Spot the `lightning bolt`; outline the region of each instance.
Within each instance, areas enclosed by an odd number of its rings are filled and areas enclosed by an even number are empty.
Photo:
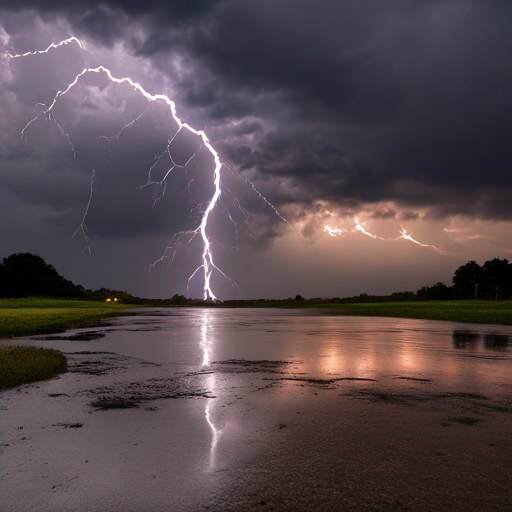
[[[372,234],[366,231],[363,227],[359,222],[357,216],[355,219],[356,226],[356,230],[372,238],[381,240],[385,240],[385,239]]]
[[[69,136],[56,119],[53,111],[57,102],[78,84],[80,79],[86,74],[97,73],[104,73],[112,83],[120,84],[127,83],[150,102],[162,101],[167,105],[178,128],[172,137],[168,138],[167,146],[163,153],[155,158],[155,162],[148,172],[148,181],[145,186],[152,185],[156,186],[154,198],[155,203],[164,195],[166,179],[175,167],[185,167],[192,160],[199,149],[190,158],[184,166],[179,166],[173,161],[170,146],[176,137],[183,129],[200,137],[202,144],[211,154],[215,162],[212,179],[214,192],[202,214],[201,222],[196,230],[177,233],[172,239],[166,250],[174,247],[174,256],[178,247],[187,246],[197,236],[201,237],[203,245],[202,262],[189,278],[187,284],[187,295],[191,279],[202,269],[204,282],[204,299],[218,300],[212,289],[211,278],[214,269],[236,286],[235,281],[228,277],[215,263],[212,253],[212,244],[207,232],[209,218],[221,195],[221,179],[220,172],[223,165],[218,154],[214,149],[207,136],[203,130],[196,130],[183,121],[177,116],[175,103],[165,94],[150,94],[138,83],[133,81],[130,77],[116,78],[107,67],[101,66],[94,68],[87,67],[83,51],[83,44],[75,37],[71,37],[57,44],[53,43],[44,50],[17,54],[7,54],[11,59],[47,53],[68,44],[77,44],[81,50],[85,67],[65,89],[57,92],[49,106],[45,104],[37,104],[43,108],[42,115],[57,126],[61,134],[66,138],[75,157],[76,153],[75,148]],[[156,164],[166,153],[169,157],[172,165],[161,181],[155,182],[151,180],[151,171]],[[91,179],[91,192],[81,224],[73,236],[81,229],[87,245],[90,252],[90,242],[85,223],[92,197],[95,175],[94,170]],[[282,220],[286,222],[274,206],[263,197],[250,181],[233,169],[226,166],[245,180],[265,203],[270,206],[275,214]],[[123,125],[120,131],[112,137],[105,137],[109,143],[120,136],[124,130],[135,124],[146,112],[147,107],[140,115]],[[26,134],[27,130],[40,116],[36,116],[28,122],[22,130],[20,136],[28,142]],[[152,266],[166,258],[165,252],[163,257],[156,261]]]
[[[12,54],[6,53],[11,59],[16,58],[25,57],[31,55],[35,55],[48,53],[50,50],[58,48],[72,43],[76,43],[80,48],[83,52],[83,47],[81,43],[77,38],[73,36],[56,44],[54,42],[50,45],[44,50],[37,51],[31,52],[27,52],[23,54]]]
[[[432,245],[424,244],[423,244],[416,240],[411,237],[412,233],[411,231],[411,234],[407,234],[406,230],[404,229],[402,225],[401,226],[401,236],[397,239],[405,239],[410,241],[423,247],[429,247],[440,253],[445,255],[449,253],[440,249]]]
[[[423,247],[431,248],[439,253],[445,255],[449,253],[440,249],[435,246],[427,244],[424,244],[412,238],[412,234],[408,234],[401,224],[400,226],[401,228],[400,237],[394,238],[388,238],[388,239],[376,236],[365,230],[359,221],[357,217],[354,219],[355,223],[355,231],[361,233],[374,239],[383,240],[397,240],[404,239],[412,242]],[[328,233],[330,236],[334,237],[338,235],[342,235],[344,230],[340,229],[334,229],[326,225],[324,227],[324,231]]]
[[[328,233],[329,235],[333,237],[338,236],[336,235],[344,236],[343,234],[344,230],[342,229],[338,229],[332,228],[326,225],[324,227],[324,231]]]
[[[95,179],[96,175],[95,170],[93,170],[91,175],[90,186],[90,192],[89,199],[86,206],[82,220],[77,230],[73,233],[72,238],[80,231],[82,232],[84,239],[86,243],[86,247],[82,253],[86,250],[91,254],[91,247],[87,229],[85,222],[92,199],[94,190]]]
[[[224,163],[223,165],[227,168],[233,172],[239,177],[246,183],[249,184],[252,189],[265,204],[270,207],[278,218],[287,224],[287,221],[271,203],[263,196],[250,180],[245,177],[238,171],[232,167]]]

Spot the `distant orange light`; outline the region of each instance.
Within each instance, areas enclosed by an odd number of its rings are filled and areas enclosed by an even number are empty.
[[[118,298],[114,298],[114,302],[118,302]]]
[[[108,298],[107,297],[106,302],[111,302],[111,300],[112,299]]]

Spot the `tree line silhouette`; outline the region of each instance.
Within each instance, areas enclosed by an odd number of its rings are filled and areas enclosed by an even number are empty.
[[[181,295],[176,295],[169,299],[143,299],[134,296],[124,291],[113,290],[105,288],[101,288],[97,290],[86,290],[82,285],[77,285],[61,276],[52,265],[48,264],[39,256],[28,253],[20,253],[4,258],[0,266],[0,298],[48,297],[55,298],[74,298],[95,301],[102,301],[115,298],[124,303],[131,304],[172,305],[188,303],[188,299]]]
[[[28,253],[20,253],[4,258],[0,266],[0,297],[5,298],[20,298],[33,296],[48,297],[81,297],[83,288],[75,285],[70,281],[60,276],[56,270],[52,265],[46,264],[42,257]]]
[[[505,259],[495,258],[486,262],[481,266],[474,261],[470,261],[456,270],[452,279],[453,285],[449,287],[442,283],[438,283],[431,287],[424,287],[417,292],[418,300],[469,300],[473,299],[478,300],[510,300],[512,293],[512,264]]]
[[[278,305],[291,302],[325,303],[390,302],[446,300],[510,300],[512,296],[512,264],[505,259],[495,258],[486,262],[481,266],[474,261],[470,261],[456,270],[450,287],[440,281],[431,287],[423,287],[416,292],[399,292],[384,296],[369,295],[365,293],[353,297],[326,299],[304,299],[301,295],[285,300],[263,300],[255,301],[235,300],[225,301],[223,305],[230,306],[255,305],[260,306]],[[103,288],[93,291],[75,284],[59,275],[54,267],[46,263],[41,257],[28,253],[20,253],[4,258],[0,266],[0,298],[43,297],[68,298],[79,298],[87,300],[102,300],[116,296],[123,302],[135,304],[174,305],[191,305],[203,303],[204,301],[188,299],[182,295],[175,294],[171,299],[141,299],[125,292]]]

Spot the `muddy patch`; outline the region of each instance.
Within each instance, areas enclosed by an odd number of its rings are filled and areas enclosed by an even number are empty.
[[[101,339],[105,337],[107,331],[89,331],[85,332],[82,332],[67,336],[58,335],[54,335],[39,337],[34,338],[38,340],[49,341],[92,341]]]
[[[459,393],[446,393],[434,394],[433,393],[432,398],[463,398],[481,400],[490,400],[490,398],[486,396],[478,394],[470,393],[465,393],[461,392]]]
[[[471,393],[466,393],[462,392],[456,393],[439,393],[435,394],[422,391],[418,389],[417,392],[411,391],[407,393],[390,391],[386,389],[367,389],[351,390],[343,395],[356,400],[365,400],[373,402],[381,402],[400,405],[411,406],[421,403],[431,403],[433,408],[442,409],[447,409],[454,408],[460,411],[464,411],[468,414],[472,414],[483,416],[495,413],[502,413],[509,414],[512,410],[512,406],[508,400],[493,400],[487,396]],[[475,422],[465,423],[464,418],[445,420],[466,424],[474,424]],[[447,424],[443,426],[451,426]]]
[[[97,410],[122,409],[137,408],[140,402],[127,398],[113,396],[111,397],[102,397],[88,404]]]
[[[86,360],[84,361],[74,362],[70,365],[68,365],[68,372],[73,373],[78,373],[86,375],[102,376],[114,371],[125,370],[127,367],[117,364],[113,364],[110,362],[99,360]]]
[[[482,419],[471,417],[461,417],[457,418],[451,418],[446,421],[451,422],[453,422],[465,425],[471,426],[483,421]]]
[[[348,393],[348,396],[352,396],[354,398],[374,402],[378,402],[399,403],[403,405],[412,405],[413,402],[423,400],[423,397],[419,397],[418,395],[406,394],[375,390],[361,390],[354,393]]]
[[[392,378],[399,380],[406,380],[420,382],[431,382],[431,379],[417,378],[401,376],[397,376]]]
[[[305,383],[324,385],[327,385],[342,381],[367,381],[376,382],[376,379],[366,378],[344,377],[328,379],[311,378],[303,377],[284,377],[277,380],[291,381],[295,381]]]
[[[208,367],[208,369],[188,374],[189,375],[198,375],[212,373],[265,373],[284,374],[286,369],[291,365],[301,364],[296,361],[268,360],[256,360],[234,359],[219,361],[212,362]]]
[[[155,378],[137,382],[125,383],[119,383],[112,386],[98,388],[88,391],[95,398],[88,404],[96,410],[121,409],[137,408],[140,405],[149,401],[164,399],[215,398],[209,391],[201,387],[199,381],[190,376],[187,375],[170,378],[165,378],[159,379]],[[146,410],[152,410],[150,407]]]
[[[101,376],[106,375],[111,373],[127,371],[129,367],[135,364],[141,367],[156,366],[160,365],[142,360],[131,358],[108,352],[81,351],[81,352],[64,353],[68,358],[68,372],[86,375]]]

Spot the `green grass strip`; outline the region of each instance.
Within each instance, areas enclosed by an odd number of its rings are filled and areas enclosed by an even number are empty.
[[[0,299],[0,309],[38,308],[59,308],[90,309],[110,309],[115,308],[122,309],[128,307],[127,305],[123,304],[94,301],[90,301],[74,299],[56,299],[40,297],[32,297],[28,298],[6,299]]]
[[[495,302],[491,301],[434,301],[430,302],[408,302],[370,303],[315,305],[309,307],[325,309],[326,313],[342,315],[398,317],[403,318],[421,319],[490,324],[512,325],[512,301]]]
[[[0,339],[61,332],[81,324],[129,314],[126,310],[129,306],[122,304],[107,304],[103,302],[93,302],[87,301],[32,298],[28,299],[0,299]]]
[[[5,389],[14,387],[22,384],[49,379],[67,371],[67,361],[65,356],[59,351],[37,347],[14,346],[0,347],[0,389]]]

